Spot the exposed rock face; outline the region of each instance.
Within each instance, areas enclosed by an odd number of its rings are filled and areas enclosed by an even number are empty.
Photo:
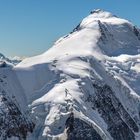
[[[139,130],[138,126],[137,125],[133,119],[127,112],[119,101],[115,96],[111,89],[108,85],[98,86],[100,85],[93,84],[93,86],[95,90],[96,95],[93,99],[92,97],[90,98],[92,101],[95,108],[96,110],[96,107],[98,111],[101,115],[104,120],[107,124],[108,125],[108,129],[107,129],[113,138],[115,140],[133,140],[135,139],[135,135],[134,132],[138,132]]]
[[[99,85],[94,83],[93,86],[94,92],[95,90],[95,95],[89,95],[87,98],[86,102],[88,102],[92,104],[92,108],[93,110],[97,110],[106,123],[107,125],[107,130],[110,134],[114,140],[135,140],[135,133],[139,132],[139,129],[135,121],[128,113],[116,97],[114,93],[108,85]],[[98,133],[93,127],[79,118],[75,118],[73,113],[72,112],[66,122],[66,127],[68,140],[75,140],[79,139],[86,140],[102,140],[101,136]]]
[[[133,29],[134,33],[138,38],[140,41],[140,30],[136,27],[134,25]]]
[[[33,123],[25,116],[14,102],[6,95],[4,91],[2,92],[4,93],[0,93],[0,139],[3,140],[7,140],[7,138],[14,137],[16,137],[20,139],[26,139],[27,135],[28,132],[32,133],[34,128],[34,123]]]
[[[78,118],[74,118],[74,114],[72,113],[71,113],[69,118],[68,118],[66,122],[67,136],[67,140],[102,140],[101,136],[98,134],[94,128],[82,120],[81,120]]]

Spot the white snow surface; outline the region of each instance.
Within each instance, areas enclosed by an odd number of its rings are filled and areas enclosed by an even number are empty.
[[[89,92],[90,94],[94,94],[94,92],[91,81],[100,81],[109,85],[112,89],[117,97],[125,108],[127,108],[129,113],[132,117],[138,117],[140,106],[140,50],[140,41],[133,31],[134,25],[128,21],[117,17],[108,12],[100,10],[95,10],[81,22],[78,30],[60,39],[46,52],[40,55],[26,59],[10,70],[15,75],[15,79],[9,72],[9,79],[8,84],[12,87],[10,77],[18,84],[21,86],[23,96],[27,103],[23,105],[23,101],[20,101],[20,106],[24,108],[28,105],[32,114],[35,118],[36,127],[33,133],[28,136],[27,140],[43,140],[47,138],[54,139],[61,136],[64,132],[65,122],[72,110],[77,115],[75,116],[92,124],[104,140],[111,139],[112,138],[107,131],[107,125],[101,117],[100,114],[92,109],[90,104],[86,103],[85,100]],[[14,94],[18,94],[15,96],[19,96],[18,92],[14,91]],[[139,134],[137,134],[139,140]],[[61,127],[61,129],[57,128]]]

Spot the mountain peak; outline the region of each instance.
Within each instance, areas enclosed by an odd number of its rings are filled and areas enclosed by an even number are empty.
[[[91,11],[91,14],[95,13],[106,12],[104,10],[100,9],[95,9]]]
[[[108,18],[113,17],[115,16],[111,13],[107,11],[105,11],[101,9],[96,9],[90,12],[90,14],[96,18]]]
[[[128,24],[131,25],[131,23],[129,21],[122,18],[120,18],[110,12],[99,9],[95,10],[94,10],[90,12],[90,15],[89,15],[83,19],[81,23],[80,24],[79,26],[78,24],[78,29],[90,28],[93,29],[99,29],[98,26],[99,28],[98,23],[100,22],[104,24],[104,23],[110,26],[113,25],[119,26],[120,28],[120,25]]]

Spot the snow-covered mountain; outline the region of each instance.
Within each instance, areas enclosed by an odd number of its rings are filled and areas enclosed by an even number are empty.
[[[0,120],[2,122],[0,126],[0,136],[1,140],[11,139],[14,140],[18,139],[35,140],[140,140],[140,56],[140,31],[138,28],[128,21],[117,17],[108,12],[101,10],[93,10],[90,15],[83,19],[81,23],[69,34],[59,39],[48,51],[41,55],[26,59],[13,68],[0,69],[0,107],[1,111]],[[8,128],[4,121],[5,119],[11,122]]]
[[[19,58],[15,57],[10,59],[6,57],[1,53],[0,54],[0,67],[5,66],[14,66],[21,62],[21,59],[18,57]]]

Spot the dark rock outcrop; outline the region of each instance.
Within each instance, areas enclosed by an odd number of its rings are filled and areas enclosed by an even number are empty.
[[[65,126],[66,124],[67,134],[67,140],[102,140],[101,136],[97,133],[95,129],[87,123],[82,120],[78,118],[74,118],[74,114],[72,113],[71,113],[69,118],[67,120]]]
[[[139,131],[138,127],[134,120],[128,113],[123,106],[116,97],[114,93],[111,88],[107,85],[100,86],[96,84],[93,84],[93,86],[95,90],[95,96],[90,95],[88,99],[87,100],[88,102],[92,102],[93,106],[92,108],[95,109],[97,109],[99,113],[104,120],[108,126],[108,128],[107,130],[110,134],[114,140],[135,140],[135,135],[134,133]]]
[[[2,92],[4,93],[0,93],[0,136],[1,140],[7,140],[7,138],[13,137],[17,137],[17,138],[26,140],[27,134],[28,132],[32,133],[35,125],[34,124],[34,123],[29,120],[21,111],[17,105],[6,95],[4,91]]]

